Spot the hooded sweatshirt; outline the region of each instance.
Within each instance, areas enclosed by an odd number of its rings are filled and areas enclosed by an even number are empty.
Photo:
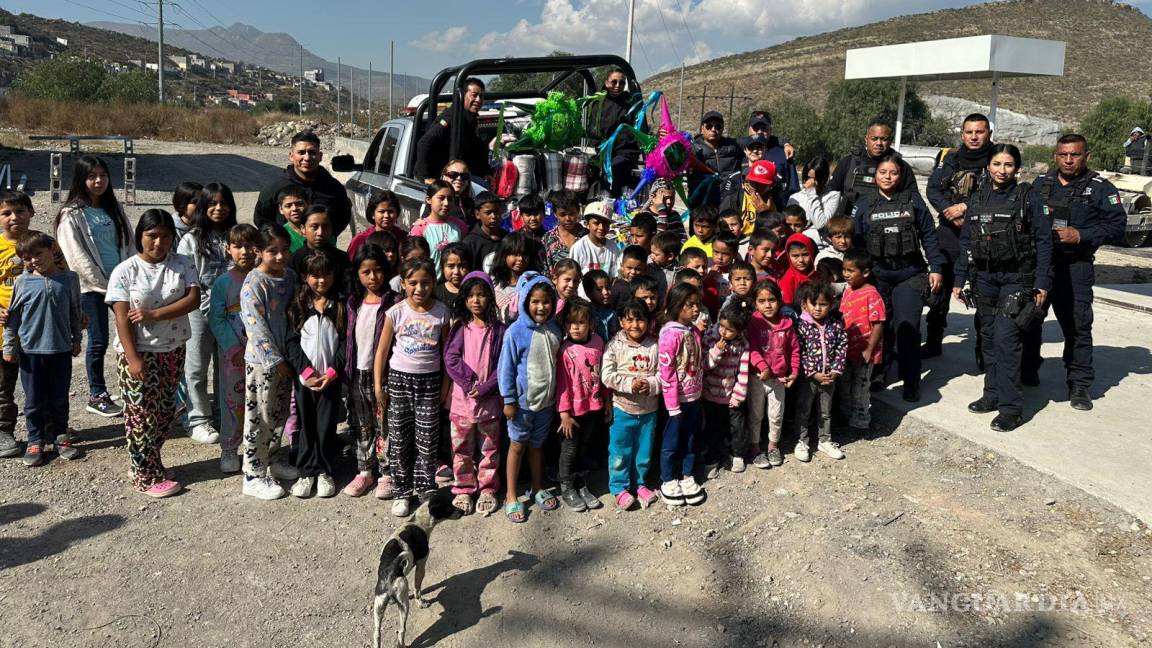
[[[681,403],[694,402],[700,399],[703,387],[703,365],[699,334],[695,327],[687,327],[677,321],[670,321],[661,328],[659,339],[659,375],[664,395],[664,402],[670,416],[679,415]]]
[[[633,415],[641,415],[656,412],[660,391],[660,383],[657,377],[658,355],[657,339],[651,335],[638,343],[631,341],[624,331],[620,331],[613,338],[604,352],[601,377],[604,385],[615,393],[611,404],[623,412]],[[643,378],[648,383],[648,390],[645,394],[633,392],[633,381],[637,378]]]
[[[779,282],[784,305],[794,305],[796,290],[810,279],[815,272],[815,263],[816,251],[814,241],[804,233],[794,233],[788,237],[784,246],[786,255],[788,247],[795,243],[803,244],[809,250],[809,268],[808,272],[802,272],[793,267],[789,257],[789,267]]]
[[[751,368],[758,374],[766,370],[770,370],[770,376],[780,378],[799,373],[800,365],[800,350],[792,318],[781,316],[774,325],[765,318],[757,311],[753,316],[745,333],[749,344]]]
[[[317,168],[313,178],[306,180],[299,176],[292,165],[288,165],[277,179],[268,184],[260,193],[253,214],[253,223],[257,228],[270,223],[285,223],[284,217],[279,213],[278,200],[279,193],[291,185],[301,187],[309,192],[311,205],[326,205],[331,220],[334,238],[338,237],[348,226],[352,219],[352,204],[343,184],[324,167]]]
[[[504,335],[498,366],[498,378],[499,390],[505,405],[514,404],[531,411],[537,412],[552,408],[556,401],[556,363],[561,339],[560,330],[553,317],[542,323],[537,323],[528,313],[528,303],[531,292],[536,286],[545,285],[554,289],[552,283],[544,276],[535,272],[525,272],[517,282],[518,302],[524,315],[510,324]]]

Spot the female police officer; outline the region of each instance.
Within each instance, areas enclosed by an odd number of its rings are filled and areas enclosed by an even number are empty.
[[[900,377],[903,382],[903,400],[916,403],[920,397],[920,323],[922,310],[930,293],[938,295],[942,287],[941,267],[945,260],[939,248],[934,222],[914,183],[902,190],[906,165],[896,154],[889,153],[878,160],[875,175],[876,192],[862,195],[853,210],[857,235],[857,245],[868,249],[874,259],[873,275],[888,306],[889,321],[885,336],[885,347],[890,350],[894,341]]]
[[[1050,216],[1030,209],[1028,197],[1030,185],[1015,181],[1022,157],[1016,146],[1006,144],[993,145],[985,179],[969,200],[966,219],[960,234],[961,253],[956,263],[956,284],[952,294],[960,300],[964,281],[971,281],[983,336],[984,382],[983,395],[967,407],[973,413],[999,412],[991,424],[991,430],[1009,432],[1021,424],[1022,392],[1020,377],[1023,331],[1044,321],[1042,307],[1052,283],[1051,265],[1053,248]]]

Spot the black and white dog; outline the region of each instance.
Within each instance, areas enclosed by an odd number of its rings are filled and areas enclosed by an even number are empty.
[[[452,503],[452,496],[444,489],[432,495],[426,502],[418,507],[410,520],[399,527],[386,542],[381,553],[378,570],[378,579],[375,588],[373,646],[377,648],[381,646],[381,625],[383,614],[389,602],[395,603],[400,610],[400,620],[395,647],[404,648],[406,625],[409,608],[410,589],[420,608],[426,607],[430,604],[421,598],[422,583],[430,550],[430,535],[437,523],[449,519],[459,519],[461,512]],[[412,588],[408,582],[412,574]]]

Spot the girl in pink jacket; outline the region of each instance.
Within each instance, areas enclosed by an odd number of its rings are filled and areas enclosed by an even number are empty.
[[[666,302],[665,321],[659,336],[659,376],[669,417],[665,428],[661,451],[661,495],[669,505],[701,504],[707,496],[694,479],[695,439],[701,424],[701,406],[700,401],[703,385],[703,367],[699,333],[693,324],[700,312],[701,295],[696,287],[682,282],[669,291]]]
[[[566,303],[563,325],[565,339],[560,348],[557,366],[557,406],[560,416],[561,447],[559,461],[559,477],[561,484],[561,499],[568,508],[576,512],[601,508],[602,504],[589,490],[585,481],[584,457],[591,453],[599,454],[604,447],[605,419],[605,390],[601,380],[601,365],[606,342],[594,330],[593,308],[589,302],[578,298]]]
[[[781,314],[783,303],[780,286],[768,278],[757,283],[752,293],[755,312],[746,332],[750,353],[748,396],[748,425],[753,465],[762,469],[782,465],[784,459],[778,447],[784,415],[785,389],[793,384],[797,378],[800,367],[799,347],[792,319]],[[768,443],[766,453],[760,450],[761,427],[766,408],[769,422]]]

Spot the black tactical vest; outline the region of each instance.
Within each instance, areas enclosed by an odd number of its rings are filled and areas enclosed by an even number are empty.
[[[868,251],[875,259],[891,261],[903,261],[910,257],[920,257],[920,245],[911,191],[904,191],[891,202],[896,204],[894,209],[891,204],[882,211],[878,211],[879,202],[883,199],[878,192],[867,216],[868,230],[866,241]]]
[[[1074,205],[1085,206],[1089,204],[1090,196],[1089,184],[1099,174],[1089,170],[1067,188],[1061,186],[1055,174],[1048,173],[1037,180],[1037,189],[1044,198],[1044,212],[1051,217],[1053,229],[1070,226],[1071,221],[1071,209]]]
[[[970,234],[970,252],[972,263],[977,270],[989,272],[1031,272],[1035,266],[1035,252],[1027,210],[1026,200],[1030,185],[1022,182],[1014,188],[1011,204],[992,206],[992,189],[989,182],[985,182],[970,201],[967,216]]]

